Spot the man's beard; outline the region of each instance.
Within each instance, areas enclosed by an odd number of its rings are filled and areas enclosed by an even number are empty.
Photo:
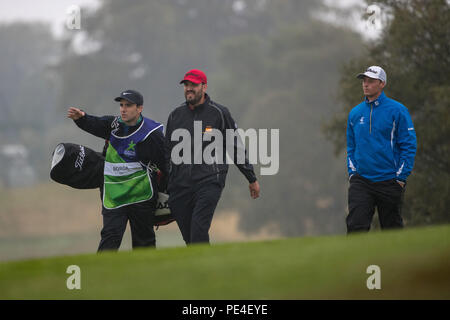
[[[187,98],[187,96],[190,92],[185,94],[186,102],[191,105],[194,106],[198,104],[201,100],[203,96],[203,92],[201,91],[197,93],[193,91],[191,91],[194,95],[194,97],[190,99]]]

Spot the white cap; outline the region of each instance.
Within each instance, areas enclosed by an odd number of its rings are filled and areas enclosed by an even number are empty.
[[[386,73],[381,67],[377,66],[371,66],[363,73],[361,73],[357,75],[357,78],[362,78],[365,76],[370,77],[368,78],[378,79],[386,83],[387,81],[387,77]]]

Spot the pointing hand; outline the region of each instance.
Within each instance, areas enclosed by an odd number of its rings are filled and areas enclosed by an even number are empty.
[[[84,116],[85,114],[85,112],[79,109],[74,107],[70,107],[68,110],[67,117],[73,119],[73,120],[77,120]]]

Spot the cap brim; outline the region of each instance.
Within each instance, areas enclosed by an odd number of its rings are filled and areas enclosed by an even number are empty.
[[[128,101],[134,104],[138,104],[136,102],[129,99],[125,97],[117,97],[113,100],[119,102],[121,102],[119,101],[123,99]]]
[[[361,73],[357,75],[357,78],[361,79],[362,78],[366,77],[379,80],[382,80],[378,78],[378,77],[371,74],[363,73]]]
[[[360,78],[359,79],[364,77],[366,75],[363,73],[359,73],[356,77],[356,78]]]
[[[196,84],[200,84],[202,83],[201,79],[200,81],[196,79],[190,78],[187,78],[183,79],[181,82],[180,80],[180,84],[182,84],[187,81],[189,81]]]

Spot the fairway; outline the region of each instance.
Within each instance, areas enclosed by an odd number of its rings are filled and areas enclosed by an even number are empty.
[[[450,248],[449,243],[450,225],[439,226],[345,236],[306,237],[258,242],[234,243],[148,250],[71,256],[0,263],[0,299],[450,299]],[[69,265],[78,265],[81,271],[81,290],[69,290],[66,286],[67,275],[66,270]],[[369,276],[365,271],[369,265],[378,265],[381,271],[381,289],[369,290],[365,284]]]

